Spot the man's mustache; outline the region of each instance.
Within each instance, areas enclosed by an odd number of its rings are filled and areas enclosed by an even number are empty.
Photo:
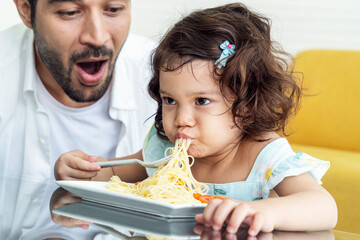
[[[110,58],[108,59],[112,59],[113,53],[113,51],[105,46],[96,47],[90,46],[81,52],[76,52],[72,54],[70,58],[73,63],[77,62],[81,60],[90,58],[92,57],[97,58],[107,56]]]

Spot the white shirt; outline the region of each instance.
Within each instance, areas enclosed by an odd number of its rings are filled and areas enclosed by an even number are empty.
[[[123,129],[121,121],[115,121],[109,116],[110,96],[110,87],[106,92],[98,101],[91,105],[81,108],[72,108],[64,105],[57,101],[47,90],[39,78],[37,78],[36,90],[38,99],[43,106],[49,120],[49,135],[50,139],[49,144],[50,161],[53,169],[55,161],[62,153],[74,150],[74,146],[86,153],[90,155],[95,155],[107,158],[116,156],[116,150],[120,134]],[[42,145],[43,140],[40,140]]]
[[[0,181],[0,213],[7,208],[8,210],[17,208],[15,216],[7,217],[7,221],[3,222],[0,214],[1,228],[14,233],[21,229],[29,229],[29,225],[23,226],[22,222],[31,223],[33,218],[37,219],[39,213],[27,209],[35,209],[46,197],[42,188],[33,187],[33,190],[27,189],[25,196],[20,194],[9,202],[9,194],[14,194],[5,191],[8,179],[22,179],[17,187],[11,189],[22,189],[25,183],[32,182],[36,184],[49,182],[54,184],[53,173],[53,165],[56,160],[54,152],[51,147],[51,142],[56,140],[58,145],[57,151],[75,149],[83,150],[84,140],[78,141],[79,135],[101,133],[102,129],[97,125],[92,127],[88,125],[85,132],[68,132],[65,139],[59,139],[53,138],[49,115],[46,111],[46,106],[39,101],[39,94],[36,87],[36,80],[38,76],[35,67],[35,62],[32,30],[28,29],[22,25],[17,25],[0,33]],[[99,139],[96,143],[107,157],[122,156],[131,154],[141,149],[145,136],[153,122],[153,119],[145,121],[154,114],[156,110],[155,102],[147,94],[147,84],[150,77],[150,59],[149,55],[154,46],[152,41],[130,34],[117,60],[112,87],[108,101],[107,112],[109,118],[118,128],[116,135],[110,137],[117,140],[114,145],[102,144]],[[23,216],[24,221],[14,223],[19,216]],[[33,196],[37,197],[38,201],[33,201]],[[71,146],[67,145],[67,141],[71,141]],[[98,155],[95,151],[90,153]]]
[[[39,101],[36,89],[36,81],[38,77],[35,67],[32,31],[19,24],[0,34],[0,160],[1,166],[0,173],[14,174],[33,179],[46,179],[51,177],[51,162],[57,159],[50,159],[50,128],[49,117],[43,104]],[[110,103],[108,114],[112,120],[118,122],[121,126],[116,147],[115,156],[122,156],[133,153],[141,149],[143,141],[153,121],[147,119],[155,113],[155,102],[147,95],[147,83],[150,77],[149,54],[154,45],[148,40],[130,35],[127,40],[118,58],[116,65],[113,85],[111,90]],[[73,139],[62,139],[57,145],[65,145],[67,141],[73,141],[72,149],[81,149],[84,145],[76,140],[79,134],[90,134],[90,132],[74,133]],[[101,133],[102,130],[95,126],[91,131]],[[108,148],[105,144],[102,148]],[[96,143],[101,145],[101,141]]]

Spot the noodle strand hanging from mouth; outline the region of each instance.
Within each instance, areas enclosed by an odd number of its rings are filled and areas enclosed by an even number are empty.
[[[198,182],[193,176],[190,168],[194,161],[193,157],[186,154],[191,142],[191,139],[185,139],[181,138],[176,140],[174,147],[166,150],[165,155],[169,150],[172,157],[168,162],[163,164],[156,170],[154,174],[143,181],[136,184],[128,183],[121,181],[119,177],[115,176],[111,177],[109,184],[107,185],[107,189],[118,192],[132,194],[151,199],[174,204],[189,203],[199,203],[201,202],[193,197],[194,193],[202,194],[206,194],[209,188],[204,184]],[[192,160],[190,165],[189,158],[193,159]]]

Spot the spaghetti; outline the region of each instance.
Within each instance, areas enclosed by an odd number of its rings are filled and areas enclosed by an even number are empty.
[[[157,169],[153,175],[138,183],[128,183],[121,181],[118,176],[112,176],[108,185],[107,184],[107,189],[118,192],[132,194],[155,200],[174,204],[189,203],[200,203],[200,201],[193,197],[200,194],[205,194],[208,190],[208,186],[197,181],[193,176],[190,168],[194,161],[194,157],[187,155],[187,150],[191,142],[191,139],[177,139],[175,143],[175,147],[166,150],[165,155],[169,150],[172,157],[168,162],[163,164]],[[193,159],[190,165],[189,158]]]

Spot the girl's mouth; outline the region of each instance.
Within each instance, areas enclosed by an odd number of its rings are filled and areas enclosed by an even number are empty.
[[[183,133],[178,133],[175,135],[175,139],[182,138],[186,139],[190,139],[192,138],[187,135]]]

